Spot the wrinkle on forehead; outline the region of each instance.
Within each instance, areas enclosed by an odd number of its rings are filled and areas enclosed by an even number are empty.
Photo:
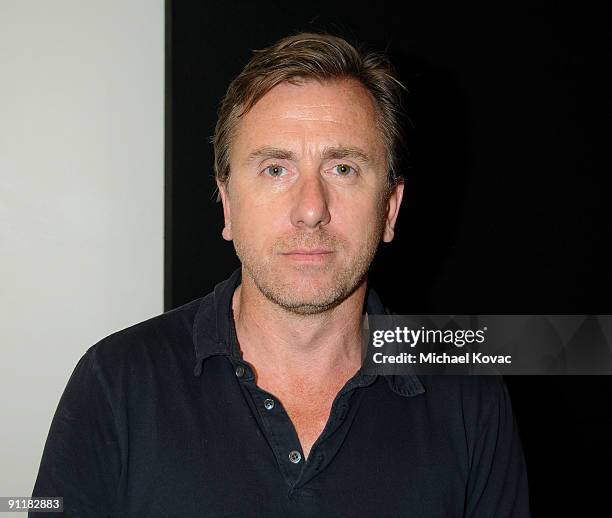
[[[338,107],[331,104],[325,104],[309,105],[295,104],[286,108],[284,112],[275,114],[270,116],[259,116],[263,121],[280,120],[284,120],[310,122],[328,122],[339,123],[338,116]],[[352,116],[359,116],[352,113]]]
[[[342,110],[347,110],[351,115],[359,118],[372,116],[376,117],[376,107],[371,95],[363,85],[354,79],[346,79],[320,83],[307,81],[299,84],[281,83],[275,86],[254,105],[250,111],[252,115],[265,118],[265,112],[277,110],[276,117],[280,115],[277,111],[284,111],[283,118],[289,115],[293,118],[297,115],[303,119],[309,113],[314,120],[320,119],[319,114],[328,114]],[[315,98],[304,98],[303,91],[312,91],[313,87],[317,92]],[[347,100],[352,104],[347,108],[346,104],[339,107],[338,102],[339,97],[343,100]],[[284,104],[285,110],[281,109]],[[321,99],[316,99],[317,95]]]
[[[374,148],[384,148],[377,126],[377,115],[375,105],[368,92],[357,82],[350,83],[304,84],[300,85],[282,84],[278,85],[260,99],[244,117],[238,127],[235,142],[244,153],[249,153],[258,147],[265,146],[281,147],[305,154],[317,154],[320,147],[340,145],[358,147],[374,152]]]
[[[296,121],[305,122],[329,122],[338,124],[341,122],[336,119],[338,118],[331,115],[323,116],[325,115],[314,117],[316,116],[303,116],[299,114],[287,114],[278,116],[266,118],[262,118],[263,121],[282,120]]]

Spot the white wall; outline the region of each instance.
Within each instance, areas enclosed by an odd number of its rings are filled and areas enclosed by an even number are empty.
[[[0,0],[0,496],[25,496],[31,494],[50,420],[73,367],[88,347],[110,333],[163,311],[163,152],[164,52],[164,0]]]

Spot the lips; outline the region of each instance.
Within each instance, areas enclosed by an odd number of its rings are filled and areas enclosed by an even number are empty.
[[[320,255],[331,254],[332,252],[331,250],[321,249],[297,249],[282,253],[282,255]]]
[[[318,248],[316,249],[296,249],[280,254],[284,259],[293,263],[310,264],[324,264],[330,261],[333,255],[333,250]]]

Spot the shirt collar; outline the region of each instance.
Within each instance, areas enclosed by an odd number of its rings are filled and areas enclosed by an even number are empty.
[[[202,371],[202,364],[208,358],[219,355],[232,356],[237,356],[238,352],[233,349],[232,330],[233,325],[232,302],[233,294],[241,281],[241,268],[237,268],[228,279],[217,284],[212,292],[202,299],[194,321],[193,334],[196,361],[194,371],[194,376],[199,376]],[[386,377],[392,390],[403,396],[414,396],[426,392],[417,375],[394,375]],[[376,292],[368,285],[365,300],[364,311],[370,314],[389,314]],[[358,385],[369,385],[378,377],[361,374],[364,378]]]

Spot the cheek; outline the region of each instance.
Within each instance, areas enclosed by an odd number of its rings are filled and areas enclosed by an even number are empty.
[[[244,243],[248,243],[257,248],[265,246],[272,242],[282,234],[283,226],[283,215],[280,208],[274,205],[256,203],[252,200],[246,203],[237,203],[232,207],[233,212],[236,216],[232,218],[232,229],[234,233],[234,238],[239,240]]]
[[[382,206],[375,200],[368,198],[369,199],[353,200],[338,209],[336,221],[339,230],[356,241],[366,241],[372,233],[376,231],[382,218]]]

